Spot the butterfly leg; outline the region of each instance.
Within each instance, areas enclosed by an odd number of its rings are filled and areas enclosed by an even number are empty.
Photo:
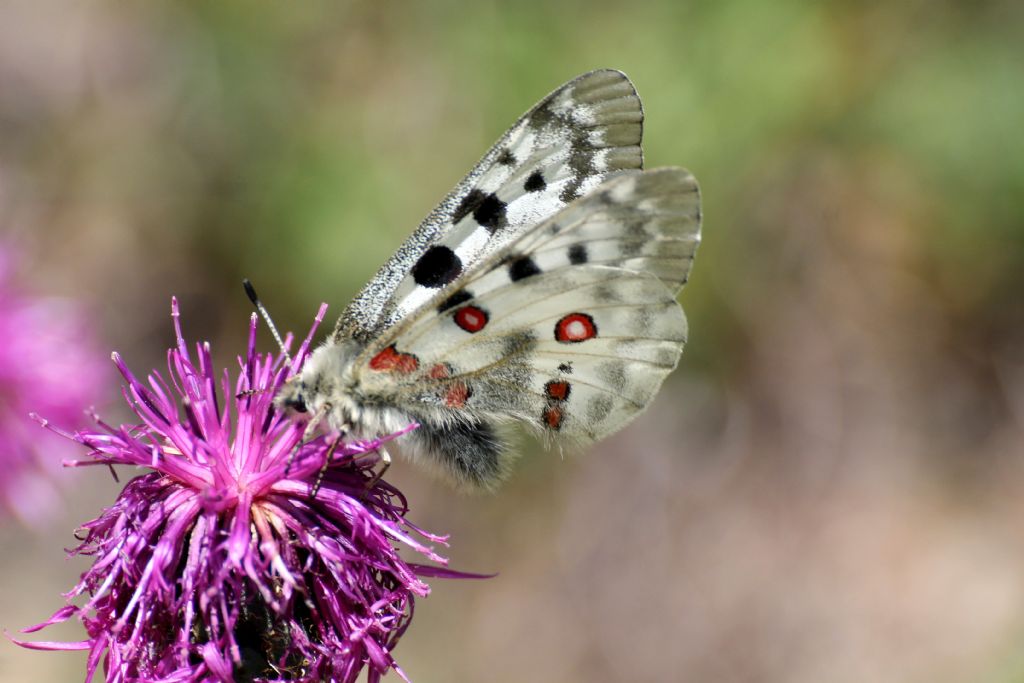
[[[320,469],[311,492],[311,498],[315,498],[322,484],[324,478],[329,467],[335,452],[338,446],[342,441],[346,433],[341,431],[330,446],[325,456],[323,464]]]
[[[382,467],[365,486],[366,490],[371,490],[380,480],[387,471],[391,465],[392,460],[390,454],[383,448],[379,448],[380,460]]]

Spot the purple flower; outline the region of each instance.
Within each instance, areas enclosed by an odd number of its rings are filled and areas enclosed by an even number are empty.
[[[178,346],[168,352],[168,380],[155,371],[145,383],[135,377],[116,353],[113,359],[127,382],[124,394],[143,424],[113,428],[97,419],[97,429],[66,435],[91,449],[87,460],[68,464],[128,464],[154,470],[129,481],[113,506],[82,528],[83,542],[72,553],[94,556],[94,563],[67,597],[68,604],[29,633],[76,616],[83,622],[89,638],[78,643],[20,643],[41,650],[89,650],[87,683],[103,662],[107,682],[263,681],[354,681],[365,667],[372,682],[392,668],[404,678],[391,653],[412,618],[414,597],[429,594],[422,576],[470,576],[442,568],[446,561],[420,540],[444,543],[447,538],[428,534],[406,521],[407,501],[397,489],[373,476],[382,440],[338,444],[327,434],[300,445],[289,468],[289,456],[301,442],[304,426],[273,409],[274,393],[307,357],[311,339],[327,308],[322,306],[291,367],[281,355],[256,353],[257,318],[251,318],[247,351],[236,379],[213,369],[209,344],[197,344],[193,359],[181,333],[177,301],[171,301]],[[400,556],[399,545],[414,550],[436,564],[432,566],[409,563]],[[314,487],[326,457],[332,461],[314,497]],[[81,607],[71,601],[89,595]]]
[[[62,442],[49,438],[40,440],[38,427],[29,416],[31,411],[43,412],[71,428],[84,423],[83,409],[100,396],[101,379],[106,372],[85,313],[70,300],[33,296],[17,286],[13,273],[15,254],[7,245],[0,243],[0,405],[0,506],[30,525],[46,521],[40,515],[59,508],[58,475],[61,455],[71,452]]]

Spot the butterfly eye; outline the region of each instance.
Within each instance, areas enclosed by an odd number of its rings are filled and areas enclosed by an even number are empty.
[[[302,394],[298,394],[293,398],[288,398],[285,403],[286,407],[298,413],[306,413],[308,409]]]

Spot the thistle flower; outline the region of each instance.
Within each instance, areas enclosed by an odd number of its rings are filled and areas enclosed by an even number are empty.
[[[82,528],[83,542],[71,553],[94,556],[94,562],[67,597],[67,605],[28,633],[77,616],[89,636],[79,643],[17,642],[27,647],[52,650],[88,650],[87,683],[103,662],[107,682],[290,681],[354,681],[365,667],[372,682],[392,668],[405,679],[391,652],[410,623],[415,597],[429,594],[424,576],[473,576],[444,569],[446,561],[427,545],[447,539],[421,531],[406,520],[407,501],[397,489],[373,476],[382,440],[338,444],[327,434],[302,444],[303,426],[273,409],[274,393],[307,357],[311,339],[327,308],[322,306],[291,367],[281,355],[256,353],[257,318],[251,318],[247,351],[236,379],[214,372],[209,344],[197,345],[194,360],[181,333],[177,301],[171,301],[177,344],[168,354],[168,381],[155,371],[142,383],[115,353],[114,362],[128,384],[123,392],[142,424],[114,428],[97,419],[97,429],[66,435],[91,449],[87,460],[68,464],[130,464],[153,470],[128,482],[114,505]],[[400,557],[399,545],[417,552],[435,564],[415,565]],[[327,457],[331,459],[318,491],[314,487]],[[82,607],[72,601],[88,594]]]
[[[83,409],[101,394],[97,389],[105,372],[86,315],[70,300],[35,296],[18,286],[13,271],[15,252],[0,242],[0,355],[0,506],[29,525],[45,521],[40,515],[59,508],[60,495],[58,477],[60,465],[62,443],[48,439],[40,442],[38,429],[29,416],[31,410],[41,411],[70,427],[78,427],[84,420]]]

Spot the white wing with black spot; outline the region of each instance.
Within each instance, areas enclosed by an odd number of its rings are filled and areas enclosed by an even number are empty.
[[[414,311],[475,266],[617,172],[641,168],[642,106],[631,81],[622,73],[612,70],[599,70],[582,75],[560,87],[528,112],[503,136],[385,264],[342,314],[333,337],[368,342]]]
[[[686,320],[674,295],[686,280],[699,240],[699,192],[691,174],[681,169],[667,168],[615,177],[525,233],[444,288],[427,303],[367,348],[360,382],[371,393],[388,394],[390,401],[420,415],[428,405],[434,418],[517,419],[562,436],[590,442],[620,429],[646,407],[680,356],[686,337]]]
[[[517,420],[551,435],[584,442],[599,439],[623,427],[647,406],[679,359],[688,333],[684,314],[675,297],[687,278],[699,240],[700,206],[697,184],[686,170],[671,168],[642,172],[641,140],[643,112],[633,85],[621,72],[604,70],[584,74],[550,94],[513,126],[404,243],[342,314],[332,337],[312,353],[299,374],[289,379],[274,400],[279,407],[325,420],[333,429],[368,438],[397,431],[414,422],[420,426],[399,439],[405,452],[471,487],[493,488],[509,470],[510,452],[500,423]]]
[[[594,192],[570,205],[543,229],[529,232],[517,242],[510,257],[519,273],[552,270],[561,266],[586,263],[620,267],[654,274],[674,293],[678,293],[687,280],[700,238],[700,196],[698,184],[689,172],[679,168],[662,168],[639,173],[625,174],[608,181]]]

